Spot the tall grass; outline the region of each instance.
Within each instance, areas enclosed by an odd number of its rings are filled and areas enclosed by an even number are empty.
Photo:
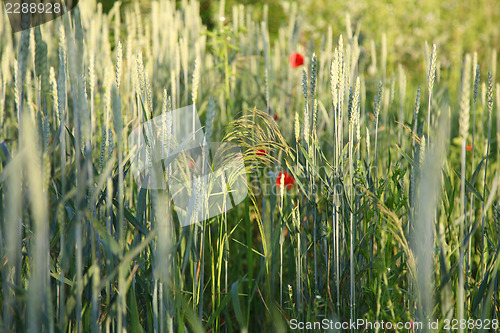
[[[289,12],[289,21],[271,34],[268,6],[261,13],[243,5],[227,8],[222,0],[211,31],[202,24],[199,1],[115,4],[107,14],[95,0],[82,2],[70,13],[39,27],[13,35],[3,32],[0,47],[0,205],[0,331],[63,332],[181,332],[286,331],[294,319],[311,322],[357,320],[397,322],[440,320],[439,332],[446,332],[443,319],[475,320],[499,319],[498,276],[500,245],[498,205],[499,145],[498,140],[500,92],[495,78],[496,52],[485,45],[459,65],[448,45],[433,44],[424,66],[407,66],[391,32],[377,31],[376,39],[366,39],[358,16],[345,15],[345,32],[335,37],[332,26],[325,28],[321,43],[304,41],[310,18],[301,17],[301,4],[282,3]],[[137,182],[132,168],[136,155],[127,137],[145,122],[160,116],[161,126],[155,142],[147,142],[148,153],[160,146],[162,164],[152,158],[145,161],[146,168],[160,172],[165,183],[178,174],[186,176],[187,155],[182,153],[171,163],[165,162],[178,144],[168,139],[176,128],[171,111],[192,104],[186,119],[202,119],[205,145],[220,141],[239,145],[246,168],[227,176],[221,189],[229,195],[234,177],[243,175],[248,181],[248,198],[229,211],[229,201],[221,202],[219,215],[195,224],[187,223],[204,212],[202,199],[212,185],[198,182],[190,191],[191,208],[178,207],[168,189],[150,189]],[[203,161],[213,168],[224,162],[217,153],[203,150]],[[290,66],[289,55],[297,51],[305,57],[303,66]],[[420,110],[423,83],[427,85],[427,112]],[[427,42],[414,36],[402,36],[421,46]],[[479,68],[490,70],[486,82],[481,81]],[[412,56],[424,61],[425,54],[412,48]],[[0,27],[7,26],[7,15],[0,13]],[[456,50],[460,58],[469,45],[459,45]],[[377,331],[364,326],[352,331]]]

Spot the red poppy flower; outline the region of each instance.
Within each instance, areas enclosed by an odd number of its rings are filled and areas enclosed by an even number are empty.
[[[290,58],[289,56],[290,66],[293,68],[303,65],[304,61],[304,57],[299,53],[293,52],[295,53],[291,53]]]
[[[284,171],[283,171],[279,173],[276,179],[276,186],[279,187],[281,186],[281,180],[283,174],[284,176],[284,186],[286,189],[287,190],[291,190],[294,186],[294,178],[288,172]]]
[[[471,151],[472,150],[472,146],[470,145],[466,145],[466,149],[467,151]]]
[[[278,117],[279,118],[277,114],[275,114],[274,117],[275,122],[277,119],[278,121]]]
[[[267,151],[263,149],[257,149],[256,151],[256,155],[260,156],[264,156],[267,155]]]

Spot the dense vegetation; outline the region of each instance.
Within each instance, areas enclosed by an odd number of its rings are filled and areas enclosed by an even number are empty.
[[[293,320],[315,322],[327,319],[337,322],[362,319],[372,322],[423,322],[423,331],[431,331],[426,323],[439,319],[438,332],[448,332],[445,319],[457,319],[461,332],[495,332],[500,314],[499,283],[500,223],[499,188],[500,88],[496,78],[499,6],[493,1],[482,0],[476,7],[460,1],[442,1],[436,10],[432,1],[381,5],[374,1],[327,5],[327,1],[279,2],[280,14],[266,6],[252,10],[244,6],[211,3],[210,30],[203,24],[198,1],[117,2],[107,13],[95,0],[83,1],[67,15],[33,29],[12,35],[5,12],[0,13],[0,216],[0,331],[33,332],[177,332],[288,331]],[[201,222],[181,227],[183,212],[168,191],[140,186],[133,175],[134,152],[127,137],[144,122],[194,103],[208,142],[231,142],[242,149],[249,196],[233,209]],[[357,329],[343,331],[417,332],[416,324],[412,329]],[[169,180],[170,168],[165,167],[165,182]],[[187,213],[198,214],[198,205]]]

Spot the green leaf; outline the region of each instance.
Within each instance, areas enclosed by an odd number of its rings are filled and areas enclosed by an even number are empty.
[[[2,162],[2,166],[5,167],[8,161],[9,162],[11,158],[11,157],[10,153],[6,144],[4,140],[1,144],[0,142],[0,161]]]
[[[226,295],[225,295],[220,304],[216,309],[211,315],[208,319],[206,326],[209,327],[212,325],[215,320],[215,319],[219,318],[221,312],[226,309],[228,303],[231,299],[230,295],[228,294]]]
[[[149,233],[147,229],[142,225],[139,222],[127,208],[123,207],[124,214],[126,219],[140,232],[144,235],[147,236]],[[119,204],[117,200],[113,198],[113,205],[118,208]]]
[[[138,310],[136,297],[135,290],[134,288],[131,288],[129,295],[130,295],[129,300],[129,313],[131,324],[131,332],[143,332],[143,329],[140,323],[139,314]]]
[[[144,223],[143,219],[144,217],[144,213],[146,209],[146,198],[147,190],[144,188],[140,188],[139,193],[137,197],[137,201],[136,206],[137,206],[135,218],[138,223],[142,226]]]
[[[92,225],[97,232],[104,243],[109,248],[113,254],[117,255],[121,252],[121,248],[120,246],[101,224],[89,213],[91,212],[87,212],[86,216],[92,224]]]
[[[61,279],[61,275],[62,274],[51,271],[50,274],[52,277],[58,281],[61,281],[63,282],[70,287],[73,287],[74,284],[72,280],[68,279],[67,277],[63,277],[62,280]]]
[[[469,181],[466,180],[468,179],[464,179],[465,181],[466,188],[467,188],[469,192],[471,192],[482,202],[484,201],[483,197],[481,195]],[[453,168],[452,168],[459,178],[462,179],[462,177],[460,173],[456,170]]]
[[[411,164],[412,168],[418,169],[419,168],[411,157],[401,148],[396,144],[397,149],[398,149],[401,154],[405,159],[407,162]]]
[[[238,292],[238,286],[239,280],[235,282],[234,282],[231,287],[231,296],[236,317],[241,329],[245,328],[247,327],[246,323],[245,318],[241,309]]]
[[[488,282],[489,272],[487,272],[479,287],[475,296],[474,297],[472,305],[472,312],[475,313],[480,303],[483,299],[486,294],[486,289],[488,285]]]
[[[193,310],[192,306],[189,304],[187,302],[182,295],[178,295],[180,296],[175,298],[180,302],[180,306],[176,308],[178,308],[178,314],[181,314],[176,318],[181,324],[186,318],[193,332],[204,332],[204,330],[200,323],[196,314]],[[183,330],[179,330],[179,332],[183,332]]]
[[[470,183],[473,185],[475,185],[477,178],[482,167],[483,162],[489,157],[486,156],[484,157],[483,157],[479,164],[477,166],[472,176],[471,175],[471,179]]]
[[[236,51],[240,51],[241,49],[235,45],[231,44],[227,44],[227,46],[231,49],[232,49]]]

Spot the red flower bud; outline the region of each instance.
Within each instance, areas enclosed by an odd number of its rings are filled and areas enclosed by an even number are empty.
[[[290,66],[293,68],[303,65],[304,61],[304,57],[299,53],[293,52],[295,53],[291,53],[290,58],[289,56]]]
[[[283,183],[285,188],[289,191],[290,190],[294,187],[294,182],[295,184],[294,178],[288,172],[284,171],[283,171],[279,173],[276,179],[276,186],[279,187],[281,186],[281,179],[283,174],[284,176]]]
[[[257,149],[256,151],[256,155],[260,156],[264,156],[268,154],[266,150],[262,149]]]

